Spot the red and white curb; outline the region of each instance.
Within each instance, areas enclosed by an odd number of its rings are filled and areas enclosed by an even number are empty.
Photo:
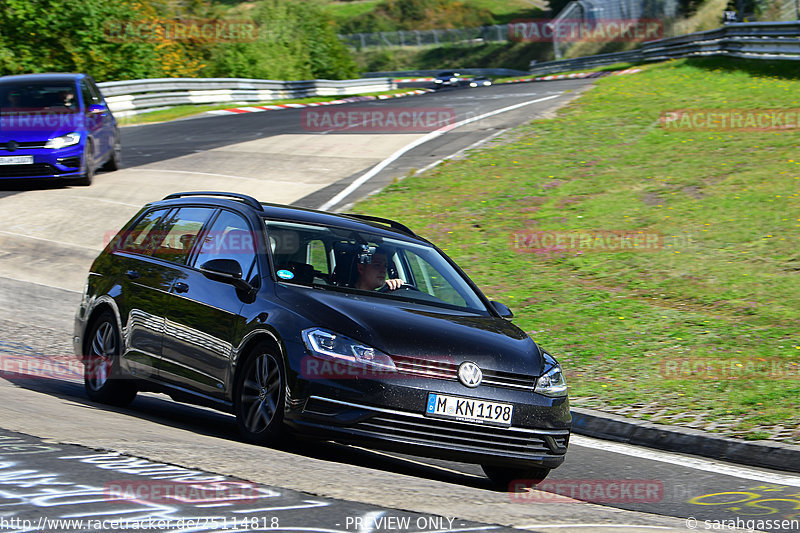
[[[400,79],[400,78],[392,80],[396,83],[400,83],[423,82],[429,82],[434,80],[436,78],[430,77],[422,77],[418,78],[404,78]]]
[[[379,100],[423,94],[429,92],[433,92],[433,89],[419,89],[412,91],[389,95],[367,96],[355,96],[329,101],[302,103],[275,104],[263,106],[248,106],[208,111],[207,114],[220,115],[239,114],[269,111],[284,109],[294,109],[323,106],[375,100]]]

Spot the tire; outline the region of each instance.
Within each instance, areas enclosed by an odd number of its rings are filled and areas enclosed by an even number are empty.
[[[271,344],[262,342],[253,349],[237,376],[234,401],[234,408],[239,431],[245,440],[254,444],[271,445],[277,444],[283,440],[286,434],[283,422],[285,399],[285,377],[282,358]]]
[[[88,186],[92,183],[96,170],[94,164],[94,151],[91,142],[87,141],[87,142],[83,157],[86,168],[85,173],[80,177],[75,180],[75,184],[82,186]]]
[[[506,490],[510,490],[511,483],[516,480],[522,482],[527,486],[536,485],[545,479],[552,469],[541,467],[530,467],[516,468],[500,467],[488,465],[481,465],[484,472],[491,481],[499,488]]]
[[[90,400],[101,403],[122,406],[130,404],[137,394],[137,389],[133,380],[122,376],[119,367],[119,358],[121,346],[121,336],[117,325],[115,316],[109,311],[104,311],[94,322],[88,332],[85,358],[84,363],[84,383],[86,392]]]
[[[121,150],[121,143],[119,139],[119,133],[115,132],[112,150],[112,153],[109,159],[103,166],[103,170],[110,171],[115,171],[121,168],[122,157]]]

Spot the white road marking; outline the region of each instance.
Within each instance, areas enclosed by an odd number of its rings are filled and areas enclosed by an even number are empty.
[[[375,522],[378,518],[385,514],[386,511],[371,511],[362,516],[363,520],[359,529],[359,533],[372,533]]]
[[[607,441],[573,434],[570,438],[570,446],[575,445],[656,461],[672,464],[703,471],[745,479],[790,486],[800,487],[800,477],[784,474],[766,472],[720,462],[664,452],[626,444]]]
[[[323,204],[319,209],[325,211],[339,203],[390,164],[409,151],[454,129],[482,119],[513,110],[529,105],[558,97],[561,94],[556,94],[534,100],[524,102],[466,119],[443,127],[427,134],[397,151],[371,169],[352,183],[342,191]]]

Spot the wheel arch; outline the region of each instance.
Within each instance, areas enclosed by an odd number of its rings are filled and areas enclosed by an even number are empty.
[[[232,362],[231,383],[229,388],[231,396],[230,400],[235,401],[236,386],[243,364],[254,352],[255,347],[263,342],[267,342],[276,350],[276,354],[280,356],[284,372],[284,376],[287,376],[288,366],[286,349],[277,333],[271,330],[265,329],[258,329],[250,332],[243,338],[235,352]]]
[[[127,344],[122,326],[122,322],[118,307],[111,297],[105,296],[98,299],[88,314],[83,330],[82,349],[81,359],[85,359],[88,349],[88,343],[90,340],[88,334],[99,318],[104,312],[109,311],[114,315],[122,344],[121,349]]]

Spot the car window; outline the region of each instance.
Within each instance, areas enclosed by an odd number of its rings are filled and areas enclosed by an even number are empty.
[[[76,112],[78,107],[75,86],[67,82],[18,82],[0,84],[0,109],[4,114],[18,112],[34,112],[38,114],[47,114],[54,113],[63,114]]]
[[[330,274],[330,267],[329,263],[330,259],[325,244],[322,240],[312,240],[307,243],[307,262],[312,265],[314,269],[324,274]]]
[[[91,92],[85,80],[80,81],[80,88],[84,104],[87,108],[91,105],[98,103],[100,103],[95,100],[95,96]]]
[[[124,230],[116,236],[115,250],[146,255],[150,255],[160,240],[155,230],[162,219],[167,213],[167,209],[157,209],[146,213],[128,230]]]
[[[157,233],[161,239],[153,250],[152,255],[160,259],[181,264],[185,264],[199,233],[214,210],[210,208],[188,207],[179,209],[173,213]]]
[[[366,231],[356,231],[342,228],[280,221],[266,221],[276,278],[278,282],[313,286],[329,290],[372,294],[379,297],[407,300],[436,306],[485,312],[486,306],[467,281],[433,246],[379,235]],[[379,273],[372,276],[379,281],[370,285],[378,288],[384,279],[398,279],[410,285],[396,290],[367,290],[358,279],[375,270]]]
[[[89,79],[86,80],[92,100],[92,103],[99,104],[103,103],[103,99],[101,91],[99,89],[93,81]]]
[[[256,261],[255,235],[244,217],[230,211],[222,210],[205,235],[193,265],[200,266],[213,259],[231,259],[237,261],[240,265],[243,275],[253,277],[252,270]]]
[[[414,284],[421,290],[450,304],[458,306],[466,306],[466,302],[462,296],[454,289],[452,285],[445,280],[438,270],[431,265],[419,255],[411,250],[405,250],[404,253],[407,259],[407,263],[412,271]]]

